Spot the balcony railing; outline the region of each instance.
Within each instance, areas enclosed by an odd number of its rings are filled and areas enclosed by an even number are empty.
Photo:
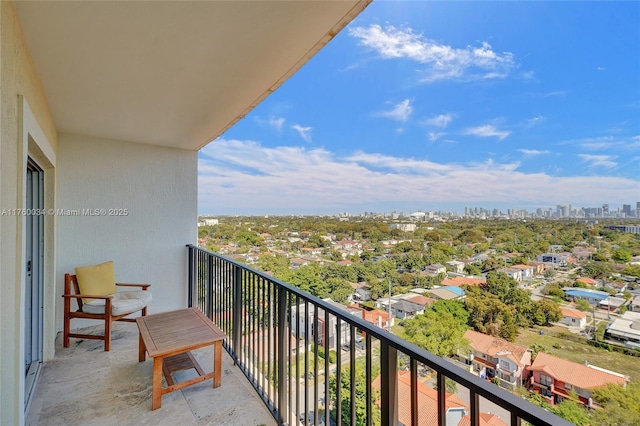
[[[470,425],[480,425],[481,404],[493,403],[504,411],[510,426],[520,425],[523,420],[535,425],[570,426],[568,422],[452,364],[448,361],[400,338],[350,313],[297,288],[237,262],[189,244],[189,305],[198,307],[227,334],[224,347],[263,400],[279,424],[396,425],[400,423],[417,426],[425,423],[430,415],[441,426],[456,426],[459,420],[454,415],[461,410],[447,410],[447,382],[454,382],[468,391],[466,415],[470,416]],[[432,409],[425,411],[425,380],[432,380],[435,388]],[[401,385],[398,372],[405,378]]]

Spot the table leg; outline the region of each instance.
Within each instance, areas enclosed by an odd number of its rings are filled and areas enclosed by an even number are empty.
[[[222,341],[217,341],[214,345],[214,372],[213,387],[216,388],[221,385],[221,377],[222,355]]]
[[[162,391],[163,358],[159,356],[154,358],[152,388],[152,411],[161,407]]]
[[[139,362],[142,362],[146,360],[146,347],[144,341],[142,337],[142,334],[139,334]]]

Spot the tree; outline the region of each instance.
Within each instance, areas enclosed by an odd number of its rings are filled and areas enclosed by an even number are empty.
[[[544,345],[537,343],[533,343],[530,347],[530,348],[532,352],[531,360],[534,361],[536,357],[539,352],[547,352],[548,348]]]
[[[635,264],[637,265],[630,265],[624,268],[622,271],[623,274],[634,276],[640,278],[640,265]]]
[[[423,314],[407,320],[404,323],[404,337],[409,341],[439,356],[449,356],[457,354],[460,351],[467,352],[469,342],[463,337],[467,328],[461,317],[456,317],[445,308],[438,312],[430,309]]]
[[[615,249],[612,253],[612,259],[618,263],[626,263],[630,262],[632,257],[632,253],[628,250],[620,247]]]
[[[367,425],[367,386],[371,385],[367,383],[366,376],[366,366],[364,361],[357,360],[355,366],[355,383],[351,383],[350,376],[351,378],[350,368],[346,368],[342,371],[340,387],[341,389],[341,400],[337,402],[341,404],[342,424],[354,424],[359,426],[363,426]],[[331,375],[329,379],[329,393],[331,401],[337,401],[337,388],[338,384],[336,375]],[[355,386],[355,421],[351,422],[351,392],[352,386]],[[381,425],[380,411],[373,409],[371,412],[372,418],[371,424],[377,426]],[[372,363],[372,377],[376,377],[379,373],[378,364]],[[379,397],[376,392],[375,388],[371,388],[372,393],[371,397],[371,401],[377,401]],[[338,414],[335,406],[331,408],[331,416],[334,420]]]
[[[571,399],[567,399],[554,406],[551,410],[553,413],[562,418],[573,423],[578,426],[583,426],[592,425],[593,423],[586,408],[580,403]]]
[[[560,321],[562,318],[562,313],[560,309],[556,303],[548,299],[542,299],[537,302],[538,312],[543,317],[543,322],[537,325],[549,325],[550,323]]]
[[[628,426],[637,425],[640,418],[640,382],[636,381],[631,381],[624,387],[620,385],[612,384],[592,390],[592,396],[595,401],[605,408],[602,410],[597,410],[593,412],[594,424],[605,426]]]
[[[582,299],[578,299],[575,303],[578,310],[587,312],[591,310],[591,305],[586,300]]]

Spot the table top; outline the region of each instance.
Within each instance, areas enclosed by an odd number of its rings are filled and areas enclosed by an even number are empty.
[[[144,316],[135,318],[149,357],[166,356],[184,352],[210,345],[225,338],[225,334],[208,318],[198,308],[189,308]]]

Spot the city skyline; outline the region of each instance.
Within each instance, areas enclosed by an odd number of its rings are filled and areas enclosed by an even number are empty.
[[[462,212],[467,205],[488,205],[503,209],[555,208],[558,203],[581,207],[626,204],[640,195],[640,81],[639,33],[640,3],[563,2],[555,3],[461,2],[374,2],[287,82],[226,133],[202,149],[199,155],[199,214],[330,214],[338,211],[445,210]]]

